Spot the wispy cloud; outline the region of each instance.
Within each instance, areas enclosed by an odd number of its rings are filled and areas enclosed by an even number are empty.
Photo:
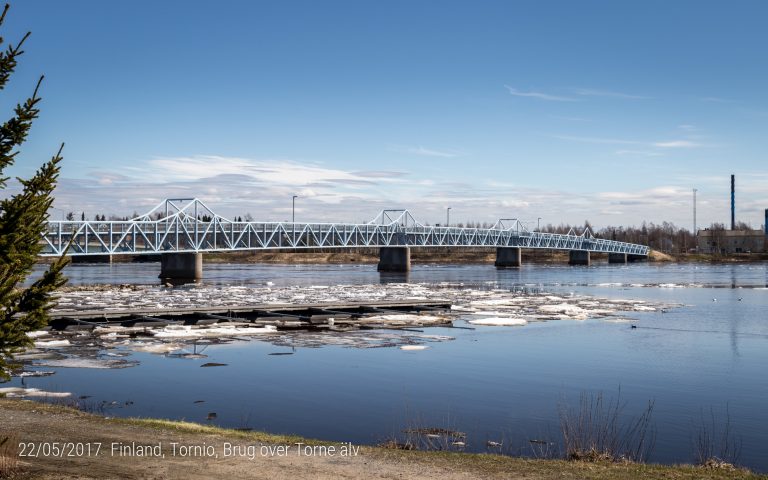
[[[657,151],[639,150],[633,150],[627,149],[625,150],[617,150],[614,154],[620,155],[635,156],[652,157],[663,156],[663,153]]]
[[[649,148],[668,149],[678,149],[706,147],[711,145],[704,144],[684,139],[664,141],[648,142],[632,140],[612,138],[590,137],[563,135],[552,135],[552,138],[569,141],[596,144],[631,145],[644,146]],[[631,150],[627,149],[617,151],[616,154],[637,154],[642,153],[647,154],[651,151]]]
[[[644,96],[613,91],[595,89],[577,88],[573,89],[574,93],[581,96],[600,97],[607,97],[625,99],[633,99],[637,100],[646,99],[650,99],[653,97]]]
[[[406,152],[417,155],[435,157],[452,158],[457,156],[458,154],[453,152],[430,149],[420,146],[415,147],[409,147]]]
[[[609,138],[575,136],[565,135],[553,135],[552,137],[557,139],[582,143],[603,144],[630,145],[640,145],[642,142],[630,140]]]
[[[522,91],[510,86],[505,85],[511,95],[521,97],[533,98],[546,101],[553,101],[570,102],[579,101],[579,99],[550,94],[541,92],[531,91]]]
[[[233,157],[213,156],[192,156],[190,157],[159,157],[149,161],[150,171],[155,172],[151,175],[142,174],[143,177],[153,181],[191,181],[227,175],[242,175],[257,181],[289,186],[303,185],[317,182],[354,184],[355,183],[370,183],[370,178],[343,170],[323,167],[315,164],[283,160],[259,160]],[[133,170],[144,171],[144,167]],[[386,177],[379,181],[388,181]]]
[[[452,158],[457,157],[463,154],[455,150],[427,148],[422,146],[392,145],[389,149],[396,152],[429,157]]]
[[[688,140],[671,140],[673,141],[668,141],[654,142],[652,145],[659,148],[692,148],[703,147],[704,145],[699,143]]]
[[[680,124],[682,125],[678,125],[678,129],[688,132],[694,132],[698,130],[696,126],[688,124]]]

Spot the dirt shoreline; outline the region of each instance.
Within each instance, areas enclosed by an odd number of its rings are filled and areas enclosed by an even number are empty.
[[[548,479],[649,479],[767,479],[743,470],[706,469],[697,467],[569,462],[558,460],[534,460],[484,454],[404,451],[353,445],[353,450],[342,451],[343,444],[307,440],[296,437],[237,431],[186,423],[145,420],[106,418],[64,407],[20,400],[0,399],[0,440],[10,438],[0,451],[11,459],[0,457],[0,467],[18,462],[19,471],[11,478],[60,479],[205,479],[210,478],[319,479],[360,478],[389,479]],[[24,450],[44,453],[55,448],[56,442],[71,452],[73,445],[83,445],[83,454],[44,455],[19,458],[19,442]],[[136,456],[139,446],[159,447],[164,456]],[[243,455],[225,456],[227,445],[231,454],[240,451]],[[101,444],[98,455],[94,454],[95,444]],[[302,444],[303,454],[297,451],[297,443]],[[89,445],[91,456],[85,454]]]

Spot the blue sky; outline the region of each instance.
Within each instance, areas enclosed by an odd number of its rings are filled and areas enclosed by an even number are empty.
[[[759,227],[768,204],[768,170],[765,159],[768,119],[767,2],[647,1],[484,1],[280,1],[134,1],[130,2],[25,0],[13,2],[2,34],[9,42],[32,30],[16,75],[0,100],[4,112],[32,90],[37,75],[45,74],[42,111],[11,175],[27,175],[64,140],[65,158],[53,219],[70,210],[121,215],[144,211],[164,198],[198,196],[223,215],[250,214],[258,220],[290,219],[291,196],[298,193],[297,220],[358,221],[370,219],[382,208],[407,207],[423,222],[442,222],[449,205],[454,222],[514,217],[530,221],[628,225],[667,220],[692,228],[692,188],[698,188],[699,225],[729,220],[729,174],[737,174],[737,218]]]

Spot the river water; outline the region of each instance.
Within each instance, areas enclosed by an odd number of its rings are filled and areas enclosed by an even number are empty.
[[[518,269],[497,270],[487,265],[415,265],[409,277],[380,275],[372,265],[260,265],[206,264],[204,290],[209,293],[239,285],[258,296],[265,292],[298,292],[316,287],[345,285],[334,290],[356,292],[362,300],[369,291],[386,297],[389,291],[417,288],[421,292],[452,286],[443,294],[462,291],[491,298],[497,292],[584,297],[595,303],[640,301],[656,307],[626,311],[608,318],[588,315],[586,319],[535,321],[516,327],[470,325],[459,315],[453,324],[475,329],[427,328],[424,333],[452,338],[430,344],[426,350],[406,351],[399,348],[349,348],[348,344],[308,345],[254,339],[190,347],[206,358],[182,358],[128,350],[122,354],[138,365],[123,369],[56,368],[53,376],[23,379],[24,386],[70,393],[109,415],[161,417],[367,444],[403,437],[403,430],[417,426],[464,431],[467,451],[486,451],[488,441],[501,442],[506,453],[529,455],[541,454],[541,441],[559,444],[560,410],[578,406],[580,396],[602,394],[608,399],[621,399],[623,420],[641,413],[649,401],[654,401],[652,420],[657,439],[649,461],[664,463],[694,462],[697,432],[704,426],[718,438],[728,419],[733,438],[742,446],[738,463],[758,471],[768,471],[768,266],[764,264],[640,264],[579,267],[528,264]],[[157,284],[158,264],[115,264],[111,265],[71,265],[67,270],[71,285],[102,284]],[[202,288],[167,289],[147,287],[157,296]],[[205,361],[228,364],[218,368],[199,368]],[[22,385],[17,377],[5,386]]]

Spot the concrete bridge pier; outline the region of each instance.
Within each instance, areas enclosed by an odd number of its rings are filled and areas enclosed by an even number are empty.
[[[633,262],[644,261],[648,261],[648,256],[646,255],[642,255],[628,254],[627,257],[627,261],[631,263]]]
[[[495,264],[496,268],[521,267],[521,248],[517,247],[497,247]]]
[[[388,247],[380,247],[380,260],[378,264],[377,270],[381,272],[408,272],[410,269],[410,248],[406,246],[392,246]]]
[[[159,276],[162,281],[166,281],[172,283],[189,283],[201,281],[203,270],[203,253],[187,252],[182,253],[165,253],[161,254],[161,272]]]
[[[569,265],[583,265],[590,266],[591,262],[590,252],[582,250],[570,250],[569,253]]]
[[[608,263],[611,264],[626,264],[628,261],[628,255],[625,253],[609,253],[608,256]]]

